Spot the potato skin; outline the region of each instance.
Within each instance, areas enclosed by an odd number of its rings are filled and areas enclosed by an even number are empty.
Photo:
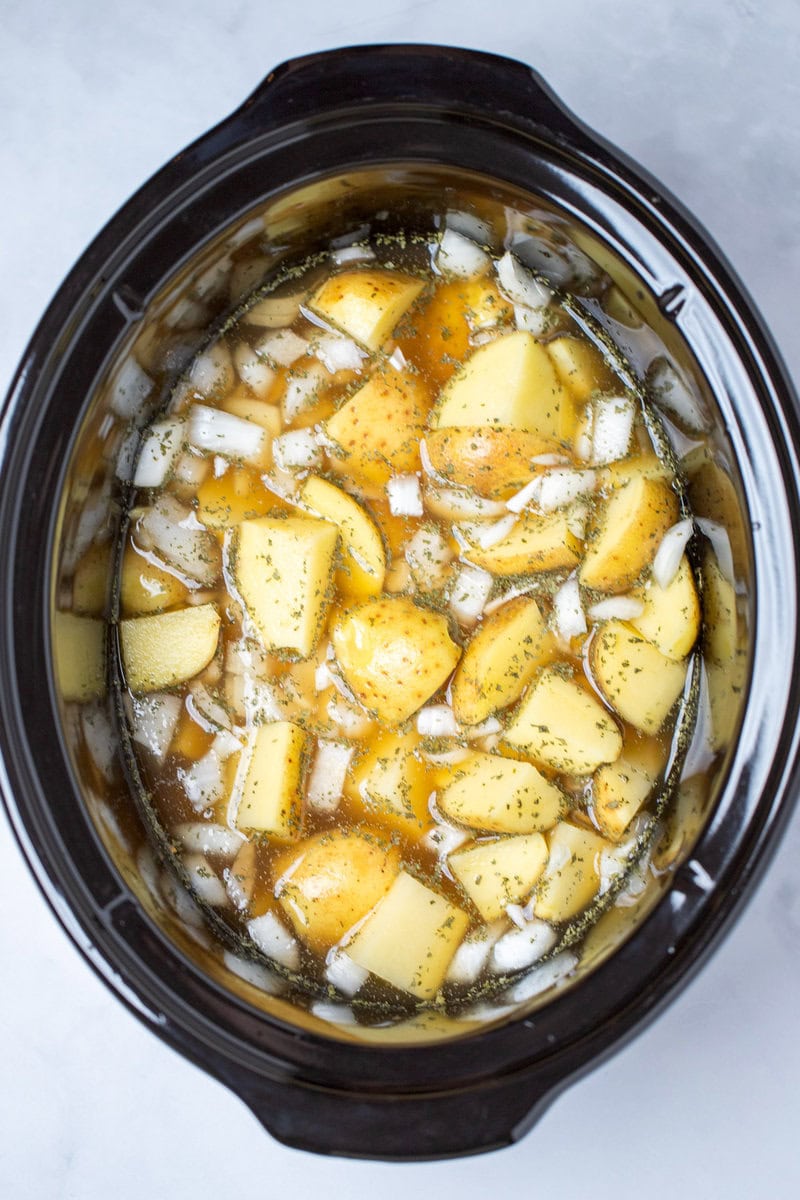
[[[622,749],[622,737],[613,718],[593,695],[573,678],[565,678],[554,669],[545,668],[529,688],[504,735],[505,742],[540,765],[556,771],[574,775],[588,775],[604,763],[617,761]]]
[[[683,689],[687,671],[686,661],[676,662],[666,657],[650,642],[625,622],[613,620],[605,623],[596,633],[591,642],[590,659],[593,675],[608,702],[621,717],[636,729],[648,734],[657,734]]]
[[[128,685],[132,692],[141,694],[173,686],[192,678],[207,666],[216,652],[221,622],[216,606],[208,604],[122,620],[119,625],[122,654]]]
[[[521,430],[486,427],[459,428],[451,427],[431,431],[426,435],[425,442],[432,465],[438,474],[454,485],[474,489],[481,497],[506,499],[527,484],[536,473],[536,468],[532,461],[535,457],[558,449],[556,443]]]
[[[420,471],[419,441],[424,436],[431,399],[424,384],[418,376],[388,370],[383,373],[377,372],[342,405],[326,422],[326,433],[336,447],[329,455],[330,465],[334,471],[351,477],[361,489],[371,496],[381,497],[392,474]]]

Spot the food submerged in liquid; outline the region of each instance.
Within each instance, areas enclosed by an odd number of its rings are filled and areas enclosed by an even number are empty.
[[[345,264],[310,262],[274,292],[255,298],[195,361],[166,415],[146,432],[134,480],[140,489],[122,560],[120,641],[140,769],[161,822],[179,850],[196,894],[287,970],[368,1000],[399,993],[424,1003],[479,990],[483,980],[530,965],[554,949],[563,930],[595,904],[624,865],[641,818],[661,784],[701,616],[674,477],[651,441],[640,405],[562,304],[509,253],[496,260],[468,239],[448,231],[431,266],[415,243],[356,248]]]

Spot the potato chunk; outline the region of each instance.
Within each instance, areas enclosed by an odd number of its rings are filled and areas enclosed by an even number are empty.
[[[340,488],[318,477],[312,477],[305,482],[300,494],[301,502],[325,520],[329,520],[338,527],[342,540],[342,564],[336,571],[336,585],[345,596],[358,599],[380,594],[385,576],[386,566],[385,554],[380,534],[373,520],[355,500]]]
[[[295,841],[301,836],[302,816],[301,787],[307,736],[303,729],[289,721],[280,721],[256,727],[250,734],[238,766],[233,792],[239,799],[234,823],[244,834],[263,834],[280,841]]]
[[[644,604],[644,611],[630,622],[640,634],[655,645],[664,656],[676,661],[683,660],[692,648],[699,634],[701,618],[700,604],[688,559],[684,556],[673,580],[666,588],[662,588],[653,578],[632,594]]]
[[[610,371],[597,347],[582,338],[565,335],[554,338],[546,344],[546,350],[552,361],[561,383],[567,388],[578,403],[582,403],[588,399],[594,391],[610,390],[621,385]]]
[[[535,917],[556,923],[568,920],[580,913],[595,898],[600,886],[599,862],[601,851],[610,848],[610,843],[596,833],[563,821],[548,835],[549,859],[534,907]]]
[[[448,863],[453,873],[485,921],[493,921],[504,915],[507,904],[521,902],[529,896],[545,868],[548,856],[547,844],[541,832],[483,841],[448,855]]]
[[[554,825],[565,809],[565,798],[557,787],[543,776],[532,764],[488,753],[473,752],[453,769],[452,778],[437,793],[437,807],[448,819],[477,830],[513,834],[525,834],[543,831]]]
[[[559,510],[547,515],[524,511],[505,538],[488,547],[482,547],[476,543],[470,543],[466,555],[474,564],[499,575],[520,575],[560,569],[570,569],[578,563],[581,544],[570,529],[570,510]]]
[[[346,681],[360,702],[381,720],[388,723],[403,723],[445,682],[457,663],[460,650],[450,639],[446,617],[416,605],[406,597],[397,595],[372,599],[339,615],[332,626],[332,642],[339,666]]]
[[[392,474],[420,471],[419,440],[424,435],[430,402],[425,386],[418,377],[396,371],[375,374],[344,403],[327,421],[325,426],[328,438],[336,445],[329,455],[331,468],[352,478],[362,488],[380,495]]]
[[[451,377],[460,361],[470,352],[470,335],[477,330],[514,321],[513,308],[489,279],[483,278],[468,280],[459,279],[438,283],[431,296],[424,301],[419,316],[418,328],[411,334],[400,331],[399,344],[404,353],[418,363],[425,373],[441,385]]]
[[[277,898],[300,939],[318,952],[325,952],[338,942],[348,930],[369,912],[391,888],[400,870],[400,853],[379,832],[366,829],[327,830],[304,841],[289,853],[280,855],[273,867]]]
[[[418,742],[417,736],[384,733],[373,742],[369,750],[352,768],[346,787],[347,792],[365,811],[406,836],[419,837],[433,824],[428,808],[431,785],[425,763],[413,754]]]
[[[626,591],[652,562],[663,536],[678,519],[679,513],[677,497],[665,482],[637,475],[626,485],[613,493],[606,503],[594,538],[589,544],[580,571],[580,581],[586,588],[615,593]]]
[[[615,763],[604,765],[595,773],[592,790],[592,807],[595,819],[603,834],[613,842],[619,841],[648,798],[663,768],[663,755],[651,742],[637,745],[626,746],[624,753]]]
[[[74,612],[90,616],[101,616],[105,609],[111,585],[111,569],[112,547],[110,543],[95,543],[88,548],[76,566],[73,582],[72,607]]]
[[[161,611],[186,602],[188,595],[188,588],[173,575],[145,558],[128,545],[125,550],[120,577],[120,600],[123,613],[127,616],[142,615]]]
[[[159,691],[192,678],[207,666],[216,652],[221,621],[215,605],[209,603],[174,611],[122,620],[119,626],[122,655],[128,686],[134,694]]]
[[[552,452],[556,444],[538,436],[521,430],[489,427],[459,428],[454,427],[434,430],[426,435],[425,442],[432,465],[437,473],[454,485],[471,489],[488,498],[506,498],[527,484],[534,474],[535,466],[531,461],[537,456]]]
[[[557,443],[568,442],[574,433],[576,417],[573,401],[559,380],[547,351],[528,332],[518,331],[501,337],[478,348],[444,388],[434,414],[434,428],[483,426],[517,429]]]
[[[591,666],[595,679],[609,703],[620,716],[635,728],[649,734],[657,734],[683,689],[687,670],[686,662],[675,662],[665,657],[655,646],[622,621],[608,621],[597,632],[591,643]]]
[[[56,611],[53,618],[53,648],[58,685],[62,698],[66,701],[84,702],[104,694],[105,690],[105,624],[101,619],[77,615],[64,611]]]
[[[424,289],[424,281],[400,273],[377,270],[358,270],[337,274],[326,280],[308,301],[309,307],[370,350],[375,352],[389,338],[400,319]]]
[[[451,691],[452,706],[458,721],[466,725],[479,724],[491,715],[518,699],[538,668],[552,658],[556,647],[555,638],[546,627],[537,602],[531,597],[514,598],[484,620],[468,644],[453,680]]]
[[[360,966],[396,987],[422,999],[433,999],[441,987],[451,960],[469,925],[468,915],[446,899],[402,870],[387,895],[381,900],[347,947],[347,955]]]
[[[622,749],[622,738],[614,719],[588,691],[573,679],[565,678],[554,670],[546,668],[530,687],[504,736],[506,742],[545,767],[575,775],[591,774],[601,764],[617,761]]]
[[[338,530],[328,522],[309,517],[288,518],[266,517],[245,521],[239,526],[234,548],[234,575],[241,597],[267,651],[288,653],[305,659],[310,656],[317,642],[329,601],[334,554],[338,540]]]
[[[707,632],[707,646],[710,656],[714,663],[727,666],[736,656],[738,644],[738,621],[736,595],[734,587],[721,571],[713,554],[709,552],[705,556],[702,569],[704,585],[705,617]]]

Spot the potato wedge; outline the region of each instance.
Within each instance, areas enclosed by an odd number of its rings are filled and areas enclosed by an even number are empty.
[[[273,862],[272,871],[277,898],[299,938],[317,952],[325,952],[334,945],[386,895],[400,871],[400,853],[378,830],[365,829],[327,830],[303,841],[290,852],[282,854]]]
[[[65,611],[56,611],[53,616],[53,649],[57,682],[62,700],[84,703],[105,693],[105,647],[106,625],[100,618],[79,615]]]
[[[486,498],[507,498],[527,484],[535,473],[536,468],[532,461],[536,456],[553,452],[557,444],[533,434],[515,429],[486,427],[464,428],[453,427],[434,430],[426,435],[425,442],[432,465],[437,473],[454,485],[471,489]]]
[[[471,542],[465,553],[471,563],[499,575],[523,575],[544,571],[573,568],[579,561],[581,543],[570,530],[571,515],[569,510],[559,510],[550,514],[542,515],[531,512],[523,512],[506,537],[487,548]]]
[[[397,595],[373,599],[339,614],[333,622],[331,640],[342,675],[359,701],[380,719],[391,724],[404,722],[445,682],[458,661],[460,650],[450,638],[446,619],[439,614],[418,606],[405,596]]]
[[[602,592],[618,593],[628,590],[654,558],[664,534],[679,518],[678,498],[668,485],[661,481],[639,476],[612,494],[605,504],[594,537],[589,543],[579,574],[581,585]]]
[[[119,623],[120,642],[127,684],[133,693],[138,694],[161,690],[191,679],[207,666],[216,653],[221,622],[220,616],[214,604],[209,603],[168,612],[125,619]]]
[[[300,493],[301,503],[319,516],[335,524],[341,535],[341,565],[337,568],[335,578],[337,587],[348,598],[360,599],[380,594],[383,586],[386,568],[385,554],[381,537],[376,525],[362,507],[354,499],[341,489],[321,478],[312,475],[305,483]]]
[[[427,804],[432,789],[426,764],[413,753],[419,741],[415,735],[384,733],[371,744],[367,753],[352,766],[346,786],[347,795],[362,808],[367,818],[373,816],[405,836],[417,838],[433,825]]]
[[[510,428],[537,435],[550,442],[563,443],[571,439],[577,421],[573,399],[560,382],[548,353],[527,331],[516,331],[477,348],[445,387],[433,415],[433,427],[479,427]]]
[[[573,679],[565,677],[553,669],[545,668],[533,682],[503,736],[506,743],[547,768],[573,775],[588,775],[603,764],[616,761],[622,751],[622,738],[614,719],[588,690]]]
[[[484,619],[466,647],[451,686],[452,707],[458,721],[466,725],[479,724],[493,714],[517,700],[538,669],[552,658],[556,650],[556,639],[547,628],[536,600],[522,595],[510,601]]]
[[[473,751],[469,757],[452,768],[451,778],[437,792],[436,803],[438,808],[448,819],[476,830],[510,834],[527,834],[547,830],[555,824],[566,808],[565,798],[558,787],[544,777],[532,764],[493,754]]]
[[[473,332],[489,327],[513,322],[514,314],[512,307],[490,279],[481,278],[468,280],[458,279],[438,284],[431,297],[422,303],[417,328],[411,336],[400,330],[399,344],[404,353],[418,363],[422,370],[440,386],[453,375],[458,363],[470,352],[470,337]]]
[[[81,558],[76,567],[73,580],[72,599],[72,611],[84,615],[101,616],[105,609],[111,586],[111,543],[92,544]]]
[[[226,398],[221,406],[226,411],[243,419],[259,425],[267,431],[272,439],[282,432],[282,424],[280,410],[278,406],[253,397],[244,390],[238,390]],[[271,455],[268,456],[265,467],[271,465]]]
[[[287,720],[257,726],[251,733],[240,758],[234,784],[235,826],[246,835],[266,835],[275,840],[285,842],[296,841],[302,834],[302,798],[301,783],[304,770],[307,735],[303,729]]]
[[[686,680],[687,664],[668,659],[650,642],[623,621],[607,621],[596,632],[591,642],[590,661],[594,678],[611,706],[625,721],[644,733],[654,734],[659,731],[682,691]]]
[[[371,351],[377,351],[390,336],[403,315],[409,309],[425,286],[423,281],[394,271],[362,270],[341,272],[327,279],[309,299],[308,306]]]
[[[602,490],[617,490],[637,478],[644,478],[668,483],[671,477],[670,471],[667,465],[653,453],[643,453],[618,460],[598,469],[598,481]]]
[[[603,835],[613,842],[618,842],[649,796],[659,777],[664,765],[664,756],[659,746],[649,742],[626,745],[623,753],[615,763],[602,765],[594,775],[592,786],[592,809],[595,820]]]
[[[129,545],[125,549],[120,577],[120,600],[123,616],[136,616],[158,612],[186,603],[189,593],[187,587],[176,577],[141,555]]]
[[[562,822],[548,835],[549,855],[548,864],[543,875],[534,907],[535,917],[555,923],[566,921],[579,914],[597,895],[600,884],[599,861],[602,851],[611,847],[610,843],[596,833],[567,822]]]
[[[329,453],[331,469],[350,477],[362,488],[380,496],[392,474],[420,471],[419,441],[424,434],[430,403],[426,388],[419,377],[397,371],[388,371],[384,373],[377,372],[360,388],[325,423],[326,434],[336,448]]]
[[[711,659],[716,663],[722,665],[730,663],[736,655],[738,642],[738,622],[736,596],[733,585],[722,573],[713,554],[709,552],[705,556],[702,569],[704,586],[704,596],[706,633],[706,643]]]
[[[448,866],[484,920],[493,921],[503,916],[508,904],[517,904],[527,899],[545,868],[548,856],[547,842],[540,832],[478,842],[448,855]]]
[[[673,581],[665,588],[660,587],[656,580],[651,578],[645,585],[635,590],[632,595],[643,603],[645,609],[640,616],[631,619],[630,624],[644,637],[656,645],[660,652],[668,658],[677,661],[683,660],[693,647],[699,633],[701,620],[701,610],[692,572],[685,554]]]
[[[310,517],[264,517],[239,524],[233,548],[233,571],[239,592],[266,650],[308,658],[313,652],[320,634],[330,597],[334,555],[339,537],[337,528],[328,522]]]
[[[596,391],[608,391],[620,388],[620,383],[609,369],[597,347],[583,338],[578,338],[571,335],[561,335],[546,343],[546,349],[554,365],[561,383],[567,388],[578,403],[583,403]]]
[[[470,923],[468,915],[445,898],[402,870],[387,893],[346,947],[348,956],[361,967],[396,987],[421,999],[432,1000],[441,987],[451,960]]]
[[[210,474],[197,491],[198,502],[197,517],[208,529],[218,531],[234,527],[244,521],[267,515],[270,511],[281,507],[280,501],[264,487],[257,473],[245,467],[228,469],[220,478]]]

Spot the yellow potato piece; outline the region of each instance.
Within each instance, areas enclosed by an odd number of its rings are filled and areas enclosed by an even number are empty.
[[[73,582],[73,612],[100,617],[104,611],[110,589],[111,555],[111,547],[109,543],[91,545],[79,561],[75,571]]]
[[[433,999],[441,987],[451,960],[470,923],[468,915],[436,892],[402,870],[388,893],[380,902],[346,947],[348,956],[361,967],[398,988],[424,1000]]]
[[[361,703],[381,720],[389,724],[399,724],[406,720],[435,692],[442,686],[456,665],[460,651],[450,638],[446,617],[416,605],[408,597],[397,595],[370,600],[337,616],[333,624],[331,639],[340,669],[347,683]]]
[[[451,779],[437,791],[436,804],[443,815],[455,822],[477,830],[511,834],[527,834],[550,829],[563,814],[566,804],[563,794],[530,763],[483,752],[471,752],[469,757],[453,768]]]
[[[707,630],[706,647],[713,662],[722,665],[730,663],[736,655],[738,643],[738,623],[736,597],[734,587],[722,573],[713,554],[709,552],[705,556],[703,567],[705,621]]]
[[[197,518],[208,528],[214,530],[224,530],[235,526],[246,520],[254,519],[280,507],[280,501],[264,487],[256,473],[243,467],[228,469],[220,478],[210,475],[200,486],[197,493],[198,501]]]
[[[105,623],[97,618],[77,615],[67,611],[56,611],[53,616],[53,649],[58,687],[63,700],[83,702],[102,696],[105,692]]]
[[[581,543],[570,530],[570,510],[560,510],[546,515],[524,512],[505,538],[486,548],[471,543],[466,553],[469,561],[495,574],[504,575],[520,575],[574,567],[579,560]]]
[[[185,585],[172,574],[141,556],[129,545],[124,552],[120,582],[120,600],[123,613],[127,616],[133,616],[159,612],[177,605],[186,603],[189,593]]]
[[[555,653],[556,643],[553,634],[547,629],[536,600],[524,596],[515,598],[484,619],[466,647],[451,686],[452,707],[458,721],[466,725],[478,725],[494,713],[517,700],[539,667],[551,659]]]
[[[169,612],[124,619],[119,624],[122,657],[128,686],[133,693],[146,693],[174,686],[194,677],[209,664],[217,649],[221,620],[214,604],[208,603]]]
[[[349,778],[345,785],[346,792],[364,811],[367,816],[374,816],[384,824],[406,836],[417,838],[433,825],[428,807],[431,785],[425,763],[413,753],[420,740],[414,735],[383,733],[371,744],[369,750],[351,769]]]
[[[344,403],[325,423],[326,433],[337,448],[328,455],[332,469],[351,477],[359,486],[380,494],[391,476],[396,473],[408,473],[420,470],[419,441],[424,434],[430,403],[425,385],[418,377],[393,370],[375,374]]]
[[[612,845],[596,833],[563,821],[548,835],[549,858],[534,907],[535,917],[558,924],[579,914],[597,895],[600,883],[599,862],[601,852]]]
[[[281,414],[278,406],[251,396],[245,387],[226,397],[221,406],[224,410],[243,419],[259,425],[269,433],[270,439],[280,435],[282,428]],[[271,465],[272,456],[270,451],[267,455],[268,461],[264,462],[265,467]]]
[[[690,652],[699,634],[701,619],[701,609],[690,565],[685,555],[673,580],[665,589],[652,579],[631,594],[645,605],[641,616],[631,619],[630,624],[644,637],[655,644],[662,654],[675,661],[680,661]]]
[[[461,428],[454,427],[433,430],[426,435],[425,442],[432,465],[437,473],[454,485],[471,489],[488,498],[506,498],[526,485],[535,474],[536,468],[532,461],[536,457],[553,451],[556,444],[538,436],[521,430],[489,427]]]
[[[471,348],[470,337],[476,330],[514,321],[513,308],[489,279],[484,278],[465,280],[457,279],[438,283],[434,291],[421,305],[414,322],[415,328],[411,334],[400,330],[399,345],[405,355],[439,386],[447,382]]]
[[[656,744],[646,743],[626,746],[622,756],[614,763],[601,766],[595,774],[592,787],[592,808],[595,820],[604,836],[615,842],[619,841],[634,818],[642,808],[658,779],[664,764],[663,752]]]
[[[450,853],[448,863],[454,875],[485,921],[493,921],[504,915],[507,905],[523,901],[529,896],[545,868],[548,856],[547,844],[541,833],[522,835],[479,842],[465,849]]]
[[[316,647],[330,598],[334,555],[338,540],[338,530],[328,522],[310,517],[266,517],[243,522],[238,528],[234,549],[234,571],[237,587],[266,650],[308,658]]]
[[[434,428],[486,426],[517,429],[557,443],[569,442],[574,434],[576,415],[572,399],[559,380],[547,351],[528,332],[518,331],[501,337],[478,348],[445,386],[434,414]]]
[[[599,591],[617,593],[628,590],[654,558],[664,534],[679,518],[678,498],[666,483],[639,475],[619,490],[613,492],[604,507],[595,536],[589,543],[580,571],[580,581],[583,586]]]
[[[615,762],[622,750],[622,738],[614,719],[592,695],[574,679],[566,678],[553,669],[544,669],[525,695],[503,739],[542,766],[573,775],[590,774],[604,763]]]
[[[596,681],[609,703],[620,716],[635,728],[649,734],[657,734],[683,689],[687,670],[686,662],[676,662],[665,657],[656,647],[628,625],[620,621],[608,621],[598,629],[591,642],[591,667]]]
[[[559,379],[579,404],[587,400],[593,392],[613,389],[620,386],[619,382],[609,369],[597,347],[582,338],[566,335],[554,338],[546,344],[546,350],[552,361]]]
[[[355,500],[341,489],[318,477],[311,477],[305,483],[299,496],[302,503],[324,519],[329,520],[338,527],[342,540],[342,564],[336,571],[336,586],[345,597],[358,599],[378,595],[382,590],[386,568],[385,552],[380,534],[373,520]]]
[[[602,490],[617,490],[637,478],[644,478],[668,483],[672,477],[667,465],[653,453],[644,453],[615,461],[598,470],[598,482]]]
[[[409,309],[425,286],[423,281],[394,272],[378,270],[358,270],[338,274],[327,279],[308,301],[308,306],[371,351],[376,351],[390,336],[403,315]]]
[[[327,830],[304,841],[289,853],[281,855],[272,866],[278,900],[299,938],[317,952],[325,952],[334,945],[386,895],[400,871],[400,853],[380,832],[367,829]]]
[[[234,795],[237,801],[235,826],[246,835],[266,835],[278,841],[296,841],[302,833],[302,810],[301,783],[304,770],[307,735],[303,729],[287,720],[257,726],[249,735],[247,744],[242,752],[234,785]]]

